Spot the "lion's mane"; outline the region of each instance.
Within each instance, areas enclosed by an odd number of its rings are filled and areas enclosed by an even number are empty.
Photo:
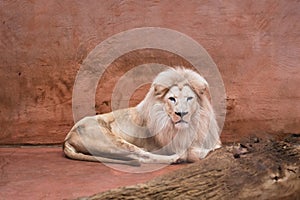
[[[156,142],[163,146],[160,152],[171,154],[172,153],[181,153],[192,148],[201,149],[199,157],[204,158],[209,151],[213,150],[220,145],[219,134],[219,130],[213,109],[210,100],[210,96],[208,84],[205,79],[194,71],[180,68],[174,69],[172,68],[159,74],[153,82],[149,91],[144,99],[137,107],[137,109],[144,121],[146,121],[149,131],[154,135]],[[178,84],[189,85],[197,96],[197,103],[199,104],[199,108],[192,114],[191,121],[188,128],[179,130],[175,128],[164,108],[164,101],[157,99],[157,95],[164,95],[160,91],[156,91],[156,86],[162,86],[167,90],[173,86]]]

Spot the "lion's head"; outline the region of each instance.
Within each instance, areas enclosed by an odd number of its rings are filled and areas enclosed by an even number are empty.
[[[212,150],[220,143],[219,140],[218,126],[215,117],[210,101],[210,95],[208,83],[204,78],[197,73],[188,69],[178,68],[174,69],[172,68],[160,73],[154,80],[150,89],[150,90],[145,98],[137,107],[139,111],[143,115],[149,129],[152,134],[162,146],[168,146],[168,150],[173,152],[184,151],[190,148],[200,148],[208,150]]]

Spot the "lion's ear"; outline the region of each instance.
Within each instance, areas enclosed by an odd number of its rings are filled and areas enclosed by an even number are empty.
[[[209,88],[207,86],[201,90],[201,94],[207,97],[207,98],[211,103],[211,96]]]
[[[194,88],[197,94],[200,98],[205,98],[205,97],[210,101],[211,101],[211,97],[209,89],[210,88],[206,85],[200,85],[202,86],[197,86]]]
[[[164,97],[165,93],[166,94],[168,90],[168,88],[162,85],[155,84],[154,87],[154,93],[157,98],[161,98]]]

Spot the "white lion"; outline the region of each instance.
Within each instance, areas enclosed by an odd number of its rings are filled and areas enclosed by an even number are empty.
[[[84,118],[75,124],[66,137],[63,147],[66,156],[73,159],[89,161],[96,161],[112,163],[120,163],[132,165],[139,165],[142,163],[164,163],[171,164],[185,161],[190,162],[194,162],[204,157],[211,151],[221,146],[219,135],[219,130],[210,100],[210,95],[208,83],[204,78],[192,70],[180,68],[171,68],[160,73],[154,80],[149,91],[144,99],[135,107],[114,111],[113,112]]]

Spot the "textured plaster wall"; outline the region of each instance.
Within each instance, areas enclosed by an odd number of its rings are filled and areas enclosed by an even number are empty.
[[[60,143],[73,124],[72,111],[72,90],[76,75],[81,63],[91,50],[102,41],[114,34],[134,28],[150,26],[174,29],[191,37],[205,48],[218,66],[223,78],[227,94],[228,112],[222,135],[223,141],[234,141],[254,133],[260,134],[265,133],[279,134],[300,132],[300,23],[300,2],[295,0],[282,1],[278,0],[267,0],[255,1],[247,0],[235,1],[204,0],[186,1],[105,1],[98,0],[80,1],[67,0],[11,1],[0,1],[0,144],[39,144]],[[97,92],[96,111],[102,113],[110,110],[110,94],[115,81],[129,69],[139,64],[155,61],[170,65],[187,64],[182,59],[164,52],[147,50],[129,53],[112,64],[99,84]],[[132,97],[132,105],[136,104],[143,96],[146,86]]]

